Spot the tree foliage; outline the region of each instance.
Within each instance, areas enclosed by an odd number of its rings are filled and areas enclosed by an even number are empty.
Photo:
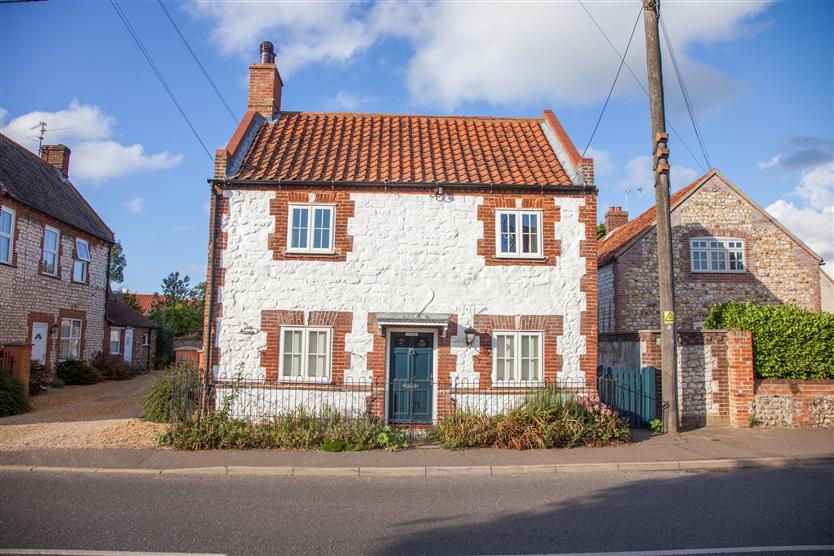
[[[122,283],[124,280],[124,272],[127,262],[121,243],[117,241],[114,245],[111,246],[110,255],[110,280],[114,283]]]
[[[597,236],[597,239],[600,240],[604,238],[607,232],[606,229],[606,225],[603,223],[598,223],[596,232]]]
[[[749,303],[730,302],[713,305],[705,323],[705,329],[732,329],[752,331],[754,366],[756,375],[763,378],[800,379],[834,378],[834,313],[816,313],[791,305],[756,305]]]
[[[190,276],[186,275],[181,278],[179,271],[170,273],[161,283],[162,293],[165,299],[163,303],[175,305],[178,303],[186,301],[190,299],[192,290],[190,284]]]

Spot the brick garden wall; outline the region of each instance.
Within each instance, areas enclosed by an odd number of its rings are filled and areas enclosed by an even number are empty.
[[[682,427],[689,428],[708,426],[724,426],[745,427],[755,423],[766,426],[834,428],[834,380],[763,380],[754,378],[752,335],[747,331],[683,331],[678,333],[678,396]],[[645,330],[638,333],[604,334],[600,336],[599,365],[632,368],[653,366],[661,373],[660,332],[655,330]],[[632,353],[639,346],[639,359],[637,363],[630,365],[618,360],[624,354]],[[663,391],[658,383],[657,392]]]
[[[757,379],[755,383],[755,394],[753,410],[757,423],[764,426],[794,427],[809,428],[813,427],[834,428],[834,380],[787,380]]]

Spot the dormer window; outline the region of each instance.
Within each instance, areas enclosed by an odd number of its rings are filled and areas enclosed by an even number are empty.
[[[700,237],[690,239],[691,270],[694,272],[737,273],[745,271],[744,241],[737,238],[724,238]]]
[[[295,253],[320,253],[329,254],[334,252],[334,231],[335,207],[319,205],[289,205],[288,252]]]

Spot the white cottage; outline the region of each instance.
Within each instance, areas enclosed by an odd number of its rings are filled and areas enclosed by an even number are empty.
[[[537,118],[513,118],[293,112],[281,111],[281,81],[270,42],[261,44],[261,62],[250,66],[249,110],[226,148],[217,152],[212,200],[207,330],[207,363],[221,399],[226,381],[239,373],[250,382],[237,402],[251,411],[270,413],[294,403],[330,405],[349,412],[370,411],[393,422],[430,423],[449,408],[480,403],[509,391],[552,382],[594,388],[596,374],[597,308],[596,201],[592,160],[580,156],[552,111]]]

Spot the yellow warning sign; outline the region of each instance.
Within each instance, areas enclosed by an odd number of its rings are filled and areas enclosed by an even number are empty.
[[[672,311],[664,311],[663,314],[663,323],[666,324],[674,324],[674,312]]]

